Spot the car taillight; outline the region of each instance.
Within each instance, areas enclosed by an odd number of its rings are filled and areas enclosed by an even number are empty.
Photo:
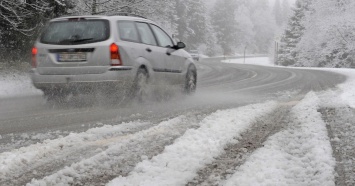
[[[119,47],[114,43],[112,44],[111,44],[110,48],[111,62],[111,66],[118,66],[122,65],[121,57],[119,51]]]
[[[37,66],[37,57],[38,49],[35,47],[33,47],[32,50],[32,63],[31,63],[33,68],[36,68]]]

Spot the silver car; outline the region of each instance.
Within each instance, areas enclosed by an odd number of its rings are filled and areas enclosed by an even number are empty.
[[[147,85],[157,85],[161,84],[179,87],[186,93],[191,93],[195,91],[196,87],[197,74],[195,65],[191,56],[184,50],[185,44],[181,42],[175,42],[170,35],[155,23],[144,18],[129,16],[73,16],[69,17],[62,17],[51,20],[36,42],[32,50],[32,68],[30,72],[33,83],[35,87],[42,90],[48,99],[63,98],[70,94],[87,93],[99,89],[111,94],[124,90],[132,95],[140,97],[144,92],[143,87]]]

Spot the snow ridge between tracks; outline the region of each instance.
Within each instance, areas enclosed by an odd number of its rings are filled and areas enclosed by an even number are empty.
[[[183,115],[162,122],[153,127],[135,133],[120,137],[118,139],[114,138],[96,142],[100,144],[110,143],[109,148],[91,157],[75,163],[39,180],[33,179],[32,182],[27,184],[28,186],[51,185],[101,185],[113,179],[118,175],[125,175],[132,170],[135,164],[143,159],[151,158],[162,150],[167,145],[171,144],[175,139],[183,134],[187,129],[191,128],[198,127],[197,117],[188,117]]]
[[[94,128],[82,133],[72,133],[65,137],[61,137],[57,139],[50,140],[46,140],[42,143],[35,144],[8,152],[0,153],[0,185],[6,185],[10,184],[9,182],[14,185],[22,185],[14,182],[20,182],[19,178],[24,176],[26,174],[32,174],[33,170],[35,170],[37,176],[43,173],[50,170],[36,170],[36,168],[46,165],[57,164],[67,158],[66,156],[72,156],[76,151],[80,152],[76,154],[81,156],[80,151],[90,148],[96,149],[99,148],[103,148],[109,146],[110,142],[104,145],[100,144],[94,144],[98,141],[126,135],[130,133],[147,127],[152,124],[146,122],[131,122],[127,123],[122,123],[121,125],[115,126],[106,125],[99,128]],[[27,175],[27,177],[33,177],[33,175]]]
[[[126,177],[121,176],[113,180],[108,184],[109,186],[120,185],[124,186],[133,185],[153,185],[157,186],[162,185],[185,185],[196,176],[198,170],[214,160],[214,158],[224,152],[224,147],[230,143],[236,142],[238,138],[241,138],[240,134],[246,131],[258,118],[271,113],[277,106],[277,102],[267,102],[267,103],[251,105],[234,109],[224,110],[218,111],[208,116],[200,122],[200,128],[187,130],[185,134],[179,138],[171,145],[166,147],[162,153],[149,160],[145,160],[137,164],[134,170]]]

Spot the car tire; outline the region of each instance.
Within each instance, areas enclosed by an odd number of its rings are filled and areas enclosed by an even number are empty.
[[[148,98],[149,92],[148,94],[149,82],[149,76],[147,70],[144,68],[140,68],[137,73],[136,77],[134,81],[133,92],[134,97],[140,102],[143,102],[147,100]]]
[[[185,80],[185,85],[184,90],[185,94],[193,94],[196,90],[197,77],[197,73],[195,68],[190,67],[187,72]]]

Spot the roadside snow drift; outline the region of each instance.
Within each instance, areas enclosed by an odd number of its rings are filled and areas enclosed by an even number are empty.
[[[346,82],[340,85],[339,86],[339,87],[342,91],[340,97],[344,103],[348,105],[353,108],[355,108],[355,69],[327,69],[330,71],[337,72],[345,75],[349,77],[348,78]]]
[[[244,58],[234,59],[222,60],[222,62],[227,63],[245,64],[259,65],[264,66],[274,66],[273,62],[267,57],[257,57],[253,58],[245,58],[245,61]]]

